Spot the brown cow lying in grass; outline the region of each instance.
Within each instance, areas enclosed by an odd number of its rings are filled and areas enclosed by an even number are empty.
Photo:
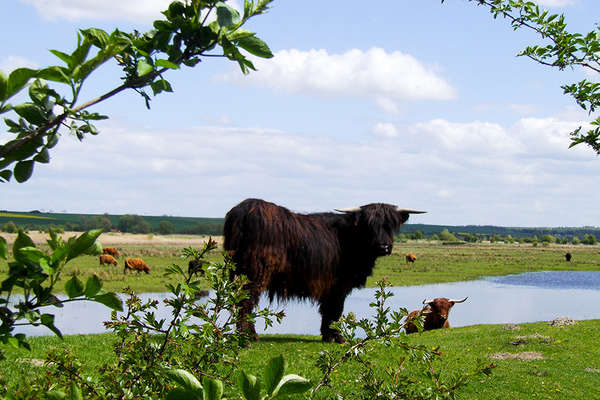
[[[423,330],[427,331],[428,330],[444,328],[449,328],[450,326],[448,319],[450,309],[452,308],[454,304],[464,302],[467,298],[466,296],[464,299],[460,300],[444,298],[439,298],[424,300],[425,307],[422,308],[424,309],[412,311],[407,317],[405,329],[407,334],[418,332],[418,329],[412,321],[418,314],[425,314],[425,319],[423,325]]]
[[[414,253],[409,253],[405,255],[406,262],[408,265],[409,261],[410,263],[414,263],[417,257],[416,256]]]
[[[125,259],[124,268],[124,274],[127,273],[127,270],[136,271],[139,273],[143,271],[147,274],[149,274],[150,270],[150,268],[142,259],[138,258],[127,258]]]
[[[109,264],[107,265],[113,264],[111,265],[117,266],[118,264],[117,260],[111,255],[107,254],[103,254],[99,256],[99,261],[100,265]]]
[[[119,253],[117,249],[112,247],[104,247],[103,250],[103,254],[107,254],[117,258],[119,257]]]

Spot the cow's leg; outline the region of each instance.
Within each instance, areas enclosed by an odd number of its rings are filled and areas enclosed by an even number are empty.
[[[338,331],[331,328],[330,324],[335,321],[338,321],[342,314],[346,295],[340,294],[336,296],[332,296],[325,300],[321,301],[319,311],[322,317],[321,329],[322,341],[329,342],[344,343],[345,341]]]
[[[255,329],[255,324],[247,320],[247,315],[252,312],[257,305],[260,295],[260,290],[253,286],[249,286],[247,289],[249,298],[245,299],[238,304],[240,310],[239,319],[237,323],[237,328],[238,332],[243,332],[249,335],[251,340],[258,340],[258,336]]]

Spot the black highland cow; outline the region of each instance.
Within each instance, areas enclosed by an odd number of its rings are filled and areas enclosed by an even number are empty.
[[[409,217],[409,213],[422,213],[423,211],[405,210],[389,204],[375,203],[354,209],[336,210],[343,213],[298,214],[269,202],[257,199],[247,199],[231,209],[225,217],[224,230],[224,249],[233,252],[232,258],[238,267],[233,274],[248,276],[249,297],[240,304],[242,317],[237,328],[257,337],[253,323],[244,318],[257,304],[261,293],[267,290],[271,301],[276,297],[282,300],[292,298],[309,299],[319,304],[319,311],[322,316],[321,331],[323,341],[343,342],[343,338],[330,327],[331,322],[338,320],[342,315],[345,299],[352,289],[364,286],[374,267],[376,258],[391,254],[394,236],[397,230]]]

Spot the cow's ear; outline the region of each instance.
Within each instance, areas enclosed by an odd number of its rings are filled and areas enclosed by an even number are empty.
[[[400,218],[401,224],[404,224],[409,218],[410,214],[408,212],[404,211],[403,211],[398,214],[400,214]]]

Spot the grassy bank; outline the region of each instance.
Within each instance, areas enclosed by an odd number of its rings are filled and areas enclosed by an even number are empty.
[[[551,326],[544,322],[509,327],[500,325],[483,325],[434,331],[411,335],[407,338],[410,343],[439,346],[443,356],[436,366],[446,377],[458,371],[466,371],[479,360],[496,365],[490,377],[479,377],[470,381],[469,385],[460,390],[460,399],[588,399],[597,398],[597,384],[600,380],[600,349],[597,345],[600,320],[589,320],[562,327]],[[116,340],[113,335],[67,336],[64,342],[54,337],[31,338],[32,352],[7,349],[7,360],[0,363],[0,375],[4,385],[13,390],[28,382],[39,382],[47,368],[41,361],[49,351],[56,347],[67,347],[80,357],[87,373],[93,374],[103,363],[112,361],[111,344]],[[288,362],[288,372],[298,374],[316,381],[321,376],[314,364],[319,351],[341,345],[321,343],[317,336],[265,335],[259,341],[241,353],[242,367],[247,371],[259,374],[270,357],[283,354]],[[347,364],[333,375],[333,384],[346,398],[351,398],[360,381],[359,370],[357,364]],[[393,348],[379,347],[369,353],[379,366],[382,373],[387,367],[394,368],[402,354]],[[319,398],[328,398],[333,394],[324,390]]]
[[[372,288],[382,277],[387,277],[393,286],[417,285],[479,279],[483,276],[509,274],[545,270],[600,270],[600,246],[579,245],[575,246],[558,245],[548,246],[533,246],[529,244],[476,244],[448,245],[437,242],[422,242],[410,241],[406,243],[396,243],[392,255],[379,258],[373,276],[368,279],[367,286]],[[174,282],[164,275],[167,267],[175,263],[185,267],[188,262],[180,257],[183,248],[189,246],[200,248],[207,237],[188,235],[174,235],[170,236],[150,235],[114,234],[102,234],[100,240],[103,245],[117,247],[122,255],[118,266],[99,266],[98,257],[87,256],[81,257],[67,264],[58,288],[62,288],[71,274],[76,274],[84,280],[96,273],[104,282],[104,288],[111,291],[122,291],[124,287],[128,286],[139,292],[157,292],[164,291],[165,284]],[[133,273],[123,275],[123,257],[142,257],[152,269],[150,275]],[[407,264],[403,255],[409,252],[415,253],[417,257],[415,264]],[[6,262],[0,260],[0,279],[4,279],[8,271]],[[221,259],[220,251],[214,251],[209,256],[213,262]],[[46,235],[31,236],[39,243],[44,243]],[[566,262],[563,255],[568,251],[574,256],[571,262]],[[9,243],[14,238],[7,236]]]

